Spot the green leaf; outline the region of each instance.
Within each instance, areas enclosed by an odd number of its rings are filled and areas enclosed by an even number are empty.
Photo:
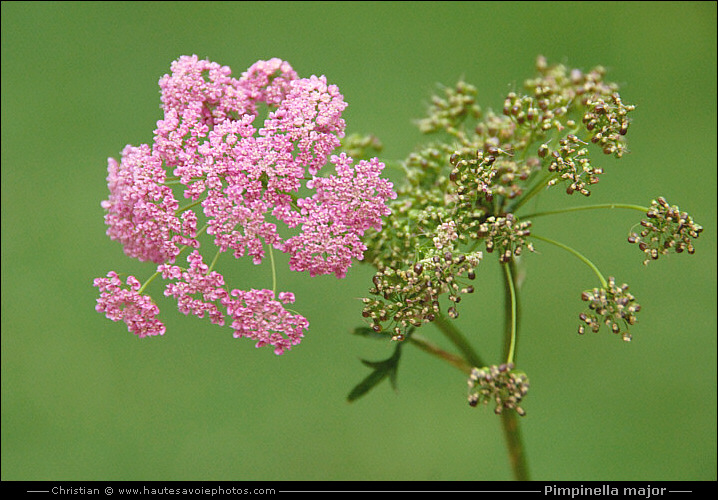
[[[401,350],[402,343],[397,343],[394,353],[391,357],[385,360],[377,361],[360,360],[364,365],[374,369],[371,373],[356,386],[352,390],[347,397],[348,402],[352,402],[366,394],[388,376],[393,389],[397,390],[397,373]]]
[[[375,332],[372,328],[364,326],[355,328],[352,332],[352,334],[362,336],[368,338],[380,340],[387,340],[391,337],[385,332]]]
[[[375,370],[354,388],[347,397],[348,402],[352,402],[364,395],[371,389],[385,378],[388,372],[384,371]]]

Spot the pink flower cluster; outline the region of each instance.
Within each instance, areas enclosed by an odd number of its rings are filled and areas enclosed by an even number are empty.
[[[257,340],[256,348],[272,344],[275,354],[281,354],[300,342],[304,332],[308,327],[308,321],[301,316],[289,313],[282,304],[294,303],[294,295],[286,292],[279,293],[279,301],[275,300],[274,292],[267,290],[256,290],[244,291],[236,289],[229,292],[225,289],[223,276],[215,271],[210,272],[199,253],[195,251],[188,256],[189,267],[186,271],[179,267],[166,264],[157,267],[164,279],[176,279],[176,283],[168,283],[164,295],[176,298],[181,312],[185,314],[191,313],[201,318],[207,314],[213,324],[225,325],[225,315],[220,309],[220,304],[232,319],[231,325],[236,338],[247,337]]]
[[[163,295],[177,299],[179,311],[186,315],[191,313],[203,319],[206,313],[213,324],[224,325],[224,315],[216,304],[227,296],[227,292],[224,287],[224,279],[222,275],[215,271],[210,272],[201,255],[198,251],[194,251],[188,257],[189,268],[184,270],[178,266],[167,264],[160,265],[157,269],[165,280],[177,280],[168,284]]]
[[[395,196],[391,184],[378,177],[384,165],[374,158],[370,161],[361,160],[355,169],[351,164],[353,160],[343,153],[339,156],[332,156],[331,160],[339,176],[315,177],[306,184],[316,190],[314,197],[301,199],[297,203],[303,216],[301,234],[290,238],[281,246],[282,250],[291,255],[290,266],[293,270],[300,271],[308,270],[311,276],[333,273],[339,278],[344,278],[353,258],[361,260],[366,249],[360,238],[368,228],[380,229],[382,224],[381,217],[390,213],[385,201]]]
[[[283,304],[294,303],[295,299],[293,294],[288,292],[279,293],[276,301],[273,290],[256,290],[244,291],[234,289],[231,294],[236,300],[227,300],[227,312],[233,319],[232,326],[235,338],[247,337],[257,340],[256,347],[268,345],[274,346],[274,353],[279,355],[300,342],[304,331],[308,328],[309,324],[305,318],[298,314],[294,315],[284,308]]]
[[[96,310],[101,313],[105,313],[108,319],[115,321],[124,321],[128,326],[129,331],[133,332],[141,338],[148,336],[161,335],[165,334],[165,327],[156,317],[160,309],[153,303],[150,297],[139,293],[141,286],[139,281],[133,276],[128,276],[126,283],[130,288],[123,288],[123,284],[117,273],[110,271],[105,278],[95,278],[94,285],[100,289],[100,297],[97,301]]]
[[[262,262],[267,244],[289,255],[290,270],[308,271],[311,276],[331,274],[344,278],[353,259],[361,260],[366,247],[360,239],[368,228],[381,228],[383,216],[389,213],[386,202],[396,196],[391,183],[380,177],[384,164],[375,159],[356,163],[344,154],[333,155],[344,134],[345,122],[341,115],[347,104],[336,86],[328,84],[325,77],[300,78],[288,63],[277,58],[255,63],[237,79],[227,66],[185,55],[171,65],[171,73],[159,80],[164,117],[157,124],[152,145],[126,146],[120,162],[108,159],[109,199],[102,203],[109,237],[122,243],[126,255],[157,263],[164,279],[172,280],[164,294],[176,298],[181,312],[207,318],[222,326],[226,319],[219,307],[226,309],[236,336],[257,339],[257,346],[272,345],[278,355],[299,342],[309,323],[303,317],[288,312],[283,305],[295,302],[292,294],[266,290],[226,291],[221,274],[209,270],[196,250],[190,256],[188,270],[172,265],[184,248],[199,248],[198,234],[206,230],[221,253],[230,250],[236,258],[250,256],[256,265]],[[114,312],[112,294],[102,288],[98,308]],[[171,184],[188,200],[187,208],[180,208]],[[130,294],[126,299],[136,306],[146,301],[144,296]],[[198,216],[206,220],[206,227],[198,231]],[[279,223],[289,227],[289,234],[279,233]],[[143,329],[128,324],[130,330],[142,336]],[[126,318],[113,312],[112,319]]]
[[[128,145],[123,151],[120,166],[112,157],[108,161],[108,184],[110,192],[110,198],[100,205],[106,210],[105,221],[108,226],[107,235],[123,244],[125,253],[142,261],[148,260],[158,263],[174,259],[179,252],[178,244],[197,247],[196,234],[197,218],[193,211],[185,211],[179,218],[177,214],[178,204],[170,187],[163,185],[165,178],[165,172],[162,166],[162,159],[146,145],[134,147]]]

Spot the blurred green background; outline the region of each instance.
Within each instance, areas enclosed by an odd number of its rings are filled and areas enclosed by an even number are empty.
[[[536,55],[586,70],[600,63],[609,69],[608,79],[621,84],[624,101],[638,105],[628,138],[632,153],[618,162],[605,160],[606,171],[589,202],[648,203],[659,194],[688,212],[706,228],[694,256],[676,254],[644,267],[640,250],[625,243],[626,233],[641,217],[632,211],[588,212],[535,220],[536,231],[574,246],[593,259],[603,272],[629,284],[643,308],[630,345],[609,334],[576,336],[581,290],[595,286],[593,273],[570,255],[544,244],[526,258],[519,362],[533,382],[522,425],[532,478],[542,480],[716,480],[716,6],[715,2],[289,3],[124,3],[2,2],[2,480],[503,480],[512,479],[499,420],[490,409],[467,406],[465,375],[408,345],[403,351],[398,395],[385,383],[357,403],[346,403],[347,392],[369,372],[358,359],[387,359],[394,346],[351,336],[350,329],[361,324],[361,298],[370,285],[371,269],[356,265],[345,280],[282,271],[278,288],[296,292],[297,307],[312,323],[303,343],[280,357],[203,320],[183,316],[162,295],[159,281],[149,290],[161,307],[168,332],[161,338],[140,340],[94,311],[96,292],[91,280],[112,270],[148,277],[154,266],[130,260],[106,235],[100,201],[106,198],[107,156],[117,157],[125,144],[149,143],[160,112],[157,82],[178,56],[195,54],[230,66],[236,76],[260,58],[283,57],[304,77],[325,74],[345,95],[347,132],[374,133],[385,143],[384,158],[403,159],[422,139],[412,120],[422,117],[437,83],[454,84],[461,76],[478,87],[481,107],[500,110],[505,94],[533,74]],[[503,294],[499,267],[488,258],[480,267],[481,286],[458,320],[485,358],[500,362]],[[269,286],[270,270],[227,258],[218,265],[232,286]],[[539,210],[588,202],[554,190],[532,205]],[[445,346],[439,332],[428,326],[422,333]]]

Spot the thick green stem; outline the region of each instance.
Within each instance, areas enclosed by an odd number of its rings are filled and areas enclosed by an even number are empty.
[[[505,282],[505,326],[506,336],[508,340],[506,344],[506,356],[507,362],[515,363],[518,331],[519,305],[516,281],[517,276],[515,262],[503,263]],[[516,480],[523,481],[529,481],[529,473],[517,414],[513,411],[503,411],[501,414],[502,424],[509,454],[510,463]]]
[[[515,412],[506,411],[501,414],[502,423],[508,448],[511,465],[515,479],[524,481],[529,479],[528,470],[519,426]],[[438,313],[434,322],[442,332],[461,352],[468,363],[473,367],[482,367],[487,366],[480,358],[460,331],[449,321]],[[516,275],[514,263],[505,265],[505,272],[511,283],[510,287],[507,280],[507,296],[513,296],[507,303],[508,317],[514,319],[507,321],[509,337],[513,339],[513,344],[510,355],[515,358],[515,345],[518,322],[518,300],[515,280]],[[418,339],[417,345],[425,351],[440,357],[446,360],[466,373],[467,365],[456,360],[454,356],[427,343],[422,339]]]
[[[515,411],[503,411],[501,415],[502,423],[509,453],[509,457],[514,476],[517,481],[530,481],[528,468],[519,423],[519,417]]]
[[[409,337],[408,341],[422,350],[447,362],[469,376],[473,367],[462,357],[453,353],[451,353],[442,349],[421,336],[416,334],[414,334]]]
[[[481,367],[486,366],[475,351],[468,342],[461,332],[457,329],[453,323],[449,321],[440,314],[442,313],[437,313],[434,323],[442,332],[459,350],[467,361],[474,367]]]

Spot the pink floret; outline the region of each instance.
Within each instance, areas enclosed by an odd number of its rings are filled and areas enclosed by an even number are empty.
[[[308,321],[301,315],[292,313],[285,309],[283,304],[290,304],[294,302],[294,295],[290,293],[280,293],[276,301],[274,293],[270,290],[255,290],[245,291],[234,289],[229,297],[224,299],[228,313],[233,319],[231,326],[234,331],[234,338],[248,337],[257,341],[256,348],[270,345],[274,347],[274,353],[280,355],[301,341],[309,325]]]

